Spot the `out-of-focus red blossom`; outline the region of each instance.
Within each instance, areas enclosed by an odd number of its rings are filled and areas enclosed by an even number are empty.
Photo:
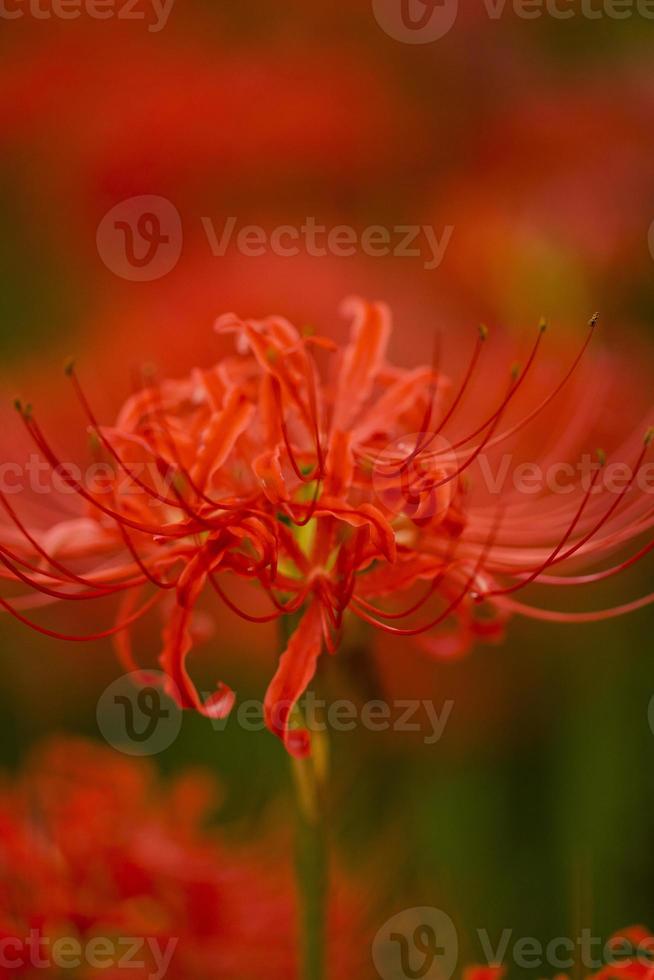
[[[167,976],[171,980],[204,980],[213,976],[233,980],[292,980],[297,974],[296,903],[292,873],[274,857],[289,844],[273,833],[254,846],[236,844],[204,826],[216,802],[216,788],[209,776],[199,773],[186,774],[165,785],[158,781],[149,765],[79,739],[56,739],[39,749],[21,778],[0,783],[0,938],[26,940],[33,928],[53,943],[58,937],[78,938],[83,950],[93,937],[152,937],[164,951],[170,939],[178,940]],[[354,889],[335,868],[328,927],[330,976],[363,976],[369,948],[364,911]],[[94,970],[84,963],[75,976],[152,977],[154,968],[145,946],[135,958],[147,961],[145,969],[111,968]],[[29,947],[19,954],[14,943],[7,956],[24,955],[25,969],[0,970],[1,977],[38,977],[44,969],[31,969]],[[52,946],[42,948],[42,955],[52,954]]]
[[[480,131],[469,167],[462,167],[438,184],[433,213],[457,228],[444,264],[451,287],[483,296],[487,308],[505,317],[522,292],[526,303],[554,278],[560,292],[564,284],[574,296],[590,282],[595,296],[602,287],[623,288],[625,276],[618,283],[612,273],[618,263],[630,282],[652,266],[646,239],[651,218],[644,215],[643,202],[652,196],[652,174],[647,162],[654,151],[652,129],[643,124],[654,109],[654,87],[643,69],[622,68],[618,86],[607,91],[604,75],[567,80],[564,91],[535,75],[524,93],[512,98],[510,106],[492,114]],[[594,147],[602,144],[602,154],[594,153]]]
[[[606,559],[648,531],[654,522],[649,497],[638,485],[653,433],[646,424],[621,441],[627,420],[605,408],[594,387],[579,387],[576,376],[595,329],[595,317],[580,348],[541,376],[536,368],[546,328],[538,328],[521,370],[506,363],[506,345],[492,343],[481,328],[462,376],[455,383],[439,369],[439,344],[431,366],[397,369],[385,357],[392,323],[386,305],[355,300],[347,307],[353,318],[351,341],[342,349],[275,316],[246,322],[231,314],[218,320],[217,333],[236,336],[238,353],[176,381],[149,382],[125,403],[114,426],[101,426],[74,371],[69,374],[90,426],[99,472],[82,479],[56,455],[31,409],[20,408],[24,424],[39,451],[87,508],[74,520],[52,522],[45,534],[27,527],[10,498],[0,495],[7,520],[0,549],[3,579],[28,587],[27,594],[0,599],[3,610],[45,634],[72,641],[114,636],[124,667],[137,671],[129,628],[157,605],[165,618],[160,662],[179,705],[221,718],[230,711],[235,695],[224,682],[204,701],[189,676],[186,660],[195,640],[194,616],[202,594],[212,593],[249,622],[272,622],[294,614],[300,618],[265,697],[266,722],[293,755],[304,756],[311,748],[308,733],[297,726],[293,708],[313,678],[322,648],[336,652],[347,612],[397,637],[414,638],[433,656],[460,656],[476,639],[498,641],[511,614],[562,622],[600,621],[650,604],[652,595],[603,610],[571,612],[518,602],[513,594],[537,581],[546,587],[591,585],[617,575],[653,549],[652,543],[606,567]],[[61,599],[90,600],[121,596],[117,624],[88,636],[64,635],[29,619],[24,610]],[[566,491],[556,492],[549,471],[593,447],[599,439],[628,472],[617,490],[604,486],[603,453],[585,481],[573,471]],[[264,589],[271,611],[255,615],[236,601],[230,583],[235,577]],[[519,460],[539,465],[544,481],[536,494],[510,481]],[[595,374],[608,368],[596,362]]]
[[[361,50],[338,46],[302,44],[287,35],[264,45],[215,42],[215,24],[206,29],[211,42],[203,42],[199,22],[190,37],[160,34],[155,46],[144,31],[129,36],[108,22],[100,33],[81,27],[19,39],[3,59],[0,101],[0,144],[5,154],[22,159],[28,154],[32,164],[23,170],[21,186],[31,194],[40,216],[68,214],[66,228],[54,220],[58,241],[76,231],[76,244],[88,252],[101,214],[118,201],[141,194],[165,195],[182,209],[186,227],[221,204],[247,224],[248,208],[258,222],[270,191],[297,193],[297,185],[316,185],[316,173],[334,194],[358,187],[373,167],[380,175],[397,172],[406,162],[408,148],[419,145],[426,132],[419,113],[396,95],[391,80],[379,75]],[[65,142],[58,138],[63,128],[67,134]],[[397,132],[406,134],[401,144]]]

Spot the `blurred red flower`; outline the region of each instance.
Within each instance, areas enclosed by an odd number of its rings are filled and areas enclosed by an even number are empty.
[[[0,99],[0,144],[8,158],[21,162],[19,192],[43,233],[53,232],[59,250],[65,241],[95,262],[95,230],[103,214],[116,203],[133,196],[153,194],[169,197],[182,212],[186,223],[217,210],[260,221],[270,210],[270,197],[289,202],[297,198],[299,187],[314,197],[314,207],[353,195],[374,169],[380,181],[400,171],[411,151],[418,160],[426,132],[421,113],[400,97],[387,74],[380,74],[365,51],[343,43],[301,43],[291,34],[238,44],[233,38],[222,40],[213,20],[203,36],[200,15],[196,12],[192,32],[172,31],[159,36],[155,47],[147,33],[126,34],[119,24],[103,23],[101,35],[80,21],[43,36],[37,27],[21,41],[20,35],[3,60]]]
[[[456,231],[442,268],[447,274],[448,287],[470,302],[483,304],[484,315],[517,320],[536,303],[553,313],[556,302],[569,311],[591,301],[607,310],[610,300],[623,312],[627,307],[650,277],[652,258],[648,249],[648,230],[654,216],[648,209],[652,191],[651,159],[654,148],[652,129],[644,124],[654,108],[654,89],[646,72],[636,64],[616,69],[615,85],[607,86],[605,74],[584,72],[560,89],[554,80],[534,71],[530,83],[514,94],[509,105],[494,109],[478,130],[468,163],[435,184],[433,214],[454,224]]]
[[[255,845],[242,845],[204,826],[218,799],[211,778],[195,771],[163,785],[144,761],[130,759],[93,743],[68,738],[55,740],[40,748],[20,778],[0,784],[0,976],[40,976],[44,968],[32,968],[33,956],[52,957],[56,940],[73,939],[81,950],[81,976],[152,977],[170,952],[173,956],[165,974],[171,980],[220,976],[228,980],[290,979],[297,976],[294,884],[286,862],[275,858],[286,847],[286,840],[269,833]],[[360,976],[368,954],[368,940],[354,889],[336,874],[329,915],[330,967],[333,977]],[[133,959],[146,961],[142,969],[117,965],[116,958],[129,952],[121,936],[145,939]],[[101,938],[114,945],[115,955],[103,953],[104,968],[93,969],[85,957]],[[46,941],[36,951],[26,943],[32,930]]]

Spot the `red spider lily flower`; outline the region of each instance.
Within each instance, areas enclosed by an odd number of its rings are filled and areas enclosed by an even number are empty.
[[[431,365],[408,370],[392,366],[385,357],[392,323],[386,305],[355,300],[347,306],[354,319],[350,342],[339,352],[329,340],[301,332],[280,316],[244,321],[231,314],[220,318],[216,331],[237,336],[237,354],[177,381],[150,382],[126,402],[113,428],[100,426],[74,368],[68,372],[89,424],[102,474],[84,480],[56,455],[31,409],[20,407],[24,425],[47,462],[87,507],[84,518],[54,524],[45,535],[29,529],[6,494],[0,501],[14,528],[0,546],[3,579],[29,587],[27,596],[0,599],[3,610],[43,633],[72,641],[114,635],[122,661],[129,670],[138,670],[131,648],[129,627],[157,605],[165,614],[161,663],[179,705],[216,717],[228,713],[235,695],[224,683],[204,701],[186,670],[194,639],[194,614],[202,594],[213,591],[227,607],[252,623],[299,617],[264,700],[267,725],[295,756],[307,755],[311,739],[299,724],[295,706],[313,678],[322,648],[336,652],[346,612],[397,637],[416,637],[432,655],[458,655],[475,639],[498,639],[511,614],[564,622],[600,621],[654,602],[654,594],[596,612],[558,611],[518,602],[513,594],[532,584],[580,586],[610,579],[654,549],[653,542],[603,568],[588,572],[654,525],[651,502],[640,485],[653,430],[643,428],[565,489],[545,482],[537,495],[518,486],[493,488],[487,474],[491,461],[522,442],[548,475],[575,443],[603,431],[597,420],[603,406],[593,391],[580,393],[573,380],[595,330],[594,316],[583,344],[542,395],[535,371],[546,329],[541,323],[522,369],[501,370],[495,356],[482,390],[491,405],[482,411],[469,395],[490,342],[481,328],[462,379],[454,385],[439,368],[439,343]],[[98,599],[112,595],[122,596],[117,624],[90,637],[62,635],[27,618],[24,608],[53,601]],[[264,589],[271,611],[257,616],[242,608],[229,591],[234,577]],[[618,460],[628,469],[618,491],[607,485],[608,462]],[[553,439],[552,411],[564,434]],[[474,419],[449,434],[465,412]]]
[[[0,784],[0,977],[36,977],[44,970],[32,968],[34,948],[29,942],[31,932],[44,941],[36,952],[51,959],[58,939],[75,941],[83,969],[76,976],[142,977],[165,976],[172,980],[193,980],[212,976],[248,980],[262,977],[287,980],[297,976],[296,902],[292,872],[272,856],[290,844],[272,828],[256,846],[227,838],[205,825],[217,801],[217,789],[210,776],[196,771],[180,775],[171,783],[161,784],[148,764],[79,739],[65,738],[42,745],[20,777]],[[363,976],[369,947],[362,893],[335,867],[328,922],[330,976]],[[130,967],[123,937],[143,939]],[[94,967],[90,954],[99,939],[103,938],[102,969]]]

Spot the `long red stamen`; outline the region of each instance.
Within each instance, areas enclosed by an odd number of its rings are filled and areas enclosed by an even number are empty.
[[[0,502],[9,516],[20,532],[34,549],[37,553],[41,555],[50,566],[55,569],[66,579],[86,587],[96,587],[98,583],[78,575],[56,560],[34,537],[28,530],[15,511],[6,499],[4,494],[0,489]]]
[[[213,510],[236,511],[258,517],[265,521],[271,521],[270,515],[259,509],[251,507],[249,499],[231,502],[226,500],[218,501],[204,493],[197,485],[188,469],[184,464],[179,454],[179,450],[170,430],[165,409],[161,400],[161,393],[158,386],[147,388],[148,393],[152,392],[156,399],[154,411],[159,420],[169,448],[179,472],[192,491]],[[173,483],[173,489],[180,500]]]
[[[65,634],[45,628],[27,619],[7,602],[1,595],[0,604],[11,616],[30,628],[43,635],[67,642],[92,642],[110,637],[127,628],[148,613],[161,598],[161,593],[155,593],[150,599],[133,614],[111,628],[97,633],[84,636]]]
[[[551,586],[581,586],[605,580],[618,574],[637,564],[641,559],[654,550],[654,541],[650,541],[629,558],[618,564],[599,572],[576,576],[539,576],[539,584]]]
[[[434,438],[428,431],[434,411],[435,399],[438,388],[439,367],[441,355],[442,337],[440,330],[437,330],[434,341],[434,347],[432,355],[432,376],[430,380],[427,404],[419,432],[419,437],[413,450],[402,464],[402,469],[407,469],[413,460]],[[429,441],[425,442],[429,435]]]
[[[438,435],[443,431],[445,427],[452,418],[462,400],[465,393],[470,383],[480,356],[482,350],[488,337],[488,331],[486,327],[480,326],[475,346],[464,377],[457,393],[449,409],[442,419],[434,433],[430,434],[430,437],[422,447],[423,451],[427,449]]]
[[[82,388],[73,365],[69,365],[66,372],[71,381],[79,401],[92,426],[95,433],[104,447],[110,454],[123,472],[151,497],[169,506],[177,506],[176,501],[164,496],[141,480],[122,459],[119,454],[105,435],[92,409],[89,401]]]
[[[546,329],[546,325],[543,321],[539,328],[538,335],[530,353],[524,368],[517,379],[511,392],[509,400],[512,400],[524,383],[534,362],[542,341]],[[457,449],[474,438],[491,425],[503,414],[508,406],[508,402],[505,396],[495,412],[473,431],[466,436],[450,446],[441,452],[449,452]]]
[[[526,426],[544,410],[557,396],[566,385],[575,372],[590,344],[598,318],[598,314],[594,314],[589,321],[589,331],[582,347],[566,374],[555,388],[534,410],[504,433],[499,434],[495,440],[489,444],[489,448],[493,447],[516,433]]]
[[[148,568],[139,555],[125,527],[119,522],[116,523],[125,543],[135,562],[147,580],[156,587],[160,589],[166,590],[175,589],[177,582],[166,582],[154,575]]]
[[[621,616],[638,610],[654,603],[654,592],[643,597],[621,605],[597,611],[583,612],[568,612],[543,609],[531,606],[506,598],[500,598],[497,605],[508,612],[538,620],[563,623],[585,623],[600,622]]]
[[[516,382],[512,382],[506,395],[503,404],[500,408],[492,424],[481,443],[479,444],[456,470],[432,484],[431,483],[429,488],[431,492],[455,480],[471,466],[485,448],[492,437],[511,401],[520,383],[521,379]]]
[[[441,421],[436,431],[435,435],[439,435],[451,419],[458,407],[468,387],[479,359],[482,350],[488,337],[488,329],[483,325],[479,327],[477,339],[466,373],[460,386],[459,390],[448,411]]]
[[[594,538],[597,533],[610,519],[626,495],[631,489],[641,468],[645,456],[654,437],[654,429],[650,429],[645,437],[643,447],[631,471],[631,475],[627,483],[616,496],[616,498],[605,513],[589,532],[578,542],[561,556],[556,559],[556,563],[566,561],[576,553],[589,541]]]
[[[218,595],[228,608],[244,620],[254,623],[266,623],[275,621],[279,619],[283,613],[277,610],[272,613],[259,616],[255,616],[247,613],[235,604],[225,593],[218,582],[214,574],[210,572],[209,579],[212,586]]]
[[[380,609],[358,595],[354,596],[359,604],[368,611],[385,619],[401,619],[406,618],[414,613],[420,608],[429,600],[441,583],[451,566],[456,548],[456,539],[452,539],[448,550],[448,554],[443,563],[442,569],[434,578],[422,597],[410,607],[400,612],[391,612]]]
[[[108,517],[142,533],[174,538],[184,537],[191,533],[191,529],[176,530],[139,523],[105,506],[84,488],[72,475],[68,469],[56,456],[47,443],[33,416],[20,412],[28,431],[37,446],[43,453],[49,464],[80,497],[97,508]]]
[[[429,631],[446,620],[458,607],[465,598],[470,595],[471,586],[477,578],[486,557],[491,548],[501,522],[501,516],[499,516],[496,524],[484,548],[479,556],[472,573],[461,591],[451,602],[441,614],[429,623],[413,628],[398,628],[382,622],[370,616],[358,607],[358,600],[353,596],[353,610],[359,617],[385,631],[400,636],[414,636]]]
[[[294,451],[292,447],[284,414],[281,390],[281,384],[276,376],[271,375],[271,382],[273,394],[278,411],[278,419],[289,460],[294,471],[299,480],[303,483],[309,483],[320,478],[320,465],[318,464],[312,473],[304,475],[297,461]]]
[[[593,477],[571,522],[561,540],[546,560],[529,574],[526,578],[503,589],[494,589],[480,594],[479,602],[485,598],[498,595],[509,594],[526,586],[537,579],[542,572],[555,563],[558,556],[573,533],[588,503],[592,494],[601,470],[599,469],[594,472]],[[600,461],[602,468],[604,464],[604,457],[600,454]]]
[[[319,411],[316,380],[315,373],[316,369],[313,361],[307,355],[305,364],[306,370],[307,388],[309,400],[310,412],[313,419],[313,423],[316,453],[318,470],[318,479],[322,479],[325,471],[325,458],[321,440]]]
[[[30,588],[52,598],[64,600],[85,600],[103,598],[139,584],[139,580],[124,584],[118,584],[108,588],[85,593],[79,592],[75,593],[63,592],[53,589],[22,572],[7,555],[11,553],[0,547],[0,562],[10,571],[13,576]]]

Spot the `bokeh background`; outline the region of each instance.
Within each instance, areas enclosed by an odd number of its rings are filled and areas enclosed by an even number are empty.
[[[84,426],[62,373],[63,362],[72,353],[103,417],[111,419],[143,362],[177,374],[216,355],[213,318],[225,310],[257,315],[275,311],[341,339],[346,331],[337,306],[352,291],[391,302],[398,325],[391,352],[400,363],[430,360],[435,325],[456,344],[482,321],[522,337],[546,314],[556,332],[581,336],[592,311],[602,312],[602,344],[628,357],[635,352],[651,381],[654,263],[647,238],[654,215],[654,22],[639,16],[586,18],[573,3],[574,17],[521,19],[509,4],[495,20],[479,0],[467,0],[448,34],[430,44],[406,44],[383,32],[368,0],[230,4],[213,0],[177,0],[163,29],[152,33],[150,5],[140,5],[145,20],[3,20],[0,31],[0,427],[5,457],[21,451],[23,436],[10,402],[17,394],[31,401],[64,447],[84,446]],[[357,880],[372,930],[404,906],[432,905],[448,911],[460,930],[463,963],[480,957],[476,928],[547,940],[589,928],[600,937],[636,920],[654,925],[654,738],[647,717],[654,686],[651,610],[622,621],[574,628],[515,623],[501,647],[481,647],[458,661],[435,663],[395,642],[377,643],[358,692],[336,658],[325,666],[321,682],[326,695],[364,697],[370,690],[455,702],[443,739],[430,747],[409,734],[344,733],[333,736],[332,839],[340,860]],[[58,731],[100,738],[94,717],[98,698],[119,672],[109,643],[74,649],[15,629],[0,621],[0,762],[13,770],[37,741]],[[256,835],[289,808],[290,782],[283,750],[274,737],[229,725],[219,734],[189,715],[176,742],[154,760],[165,774],[204,764],[220,779],[223,803],[216,818],[238,836]],[[228,216],[270,229],[314,217],[320,225],[424,225],[454,229],[440,266],[425,270],[423,257],[344,257],[212,255],[201,218],[211,218],[219,229]],[[95,245],[98,226],[109,209],[138,195],[160,195],[176,206],[183,224],[183,250],[173,270],[153,282],[131,282],[107,268]],[[197,662],[212,677],[212,662],[241,697],[261,697],[279,647],[273,631],[244,624],[222,611],[216,634]],[[647,570],[629,580],[637,595],[647,584]]]

